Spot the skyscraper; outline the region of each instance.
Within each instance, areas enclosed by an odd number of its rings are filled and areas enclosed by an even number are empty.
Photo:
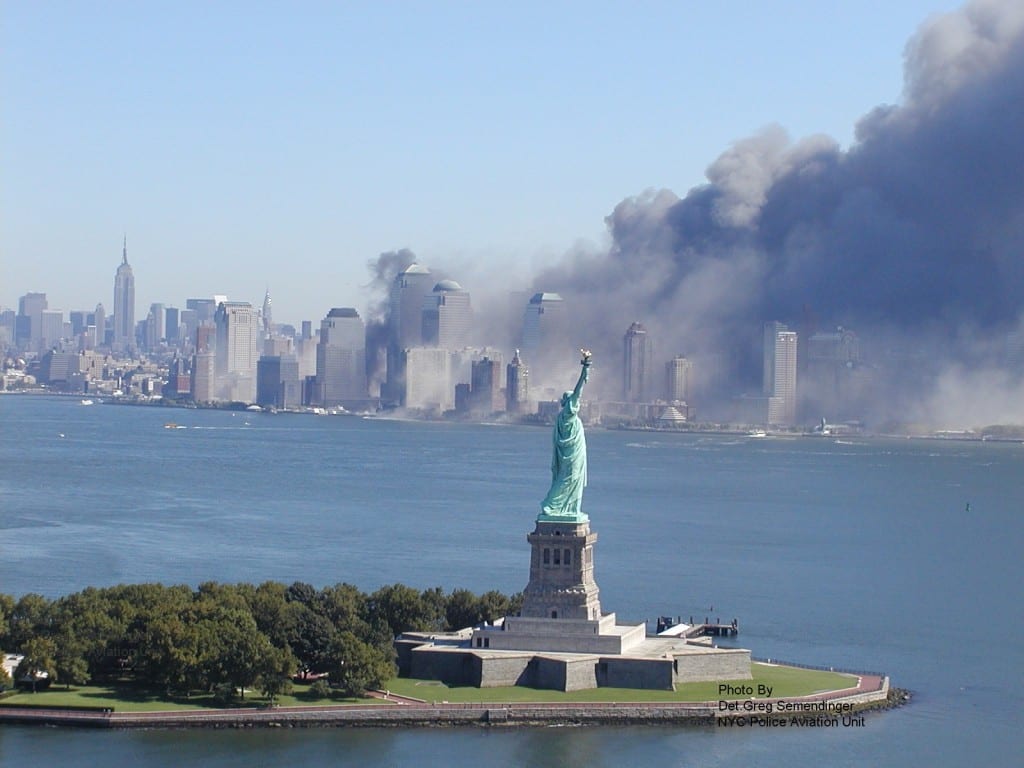
[[[266,291],[262,307],[262,324],[264,336],[269,337],[272,333],[273,322],[272,313],[272,302],[268,287]]]
[[[127,260],[126,237],[123,246],[123,259],[116,271],[114,286],[114,300],[112,313],[113,323],[113,338],[112,347],[114,351],[128,353],[134,350],[135,344],[135,291],[133,271]]]
[[[524,413],[527,408],[529,395],[528,386],[528,369],[523,363],[520,358],[519,350],[517,348],[513,358],[506,368],[506,410],[511,413]]]
[[[258,328],[256,311],[249,302],[221,302],[214,316],[216,331],[215,354],[215,399],[251,403],[255,401],[256,387],[256,369],[258,358]]]
[[[623,338],[624,352],[624,367],[623,392],[625,401],[634,403],[647,402],[651,396],[651,382],[652,358],[650,340],[646,329],[640,322],[632,322]]]
[[[422,342],[425,346],[438,347],[450,350],[460,349],[468,345],[472,321],[470,294],[454,280],[443,280],[436,284],[431,294],[425,296],[422,312]]]
[[[564,367],[572,364],[574,346],[567,339],[565,302],[558,293],[538,292],[531,297],[526,307],[523,319],[521,348],[524,356],[530,363],[534,387],[560,382],[569,377],[559,375]]]
[[[404,351],[404,390],[401,394],[401,402],[409,407],[442,413],[454,407],[454,389],[451,384],[451,354],[447,349],[416,347]]]
[[[42,314],[48,307],[47,297],[45,293],[30,292],[19,298],[19,309],[16,318],[16,324],[15,345],[39,353],[42,337]]]
[[[423,345],[422,322],[422,312],[425,299],[434,283],[428,267],[414,263],[397,275],[392,285],[389,301],[387,360],[387,378],[385,392],[381,394],[387,399],[404,404],[405,382],[405,350]]]
[[[95,315],[96,341],[96,347],[105,346],[107,342],[106,338],[107,328],[107,316],[103,305],[100,302],[96,307],[94,314]]]
[[[357,400],[365,400],[368,396],[366,370],[365,325],[355,308],[333,308],[321,323],[320,334],[316,350],[316,387],[319,404],[330,407]]]
[[[165,338],[165,305],[161,303],[153,303],[147,316],[146,323],[146,344],[147,350],[152,351],[156,350]]]
[[[767,399],[767,423],[780,426],[793,426],[796,420],[797,356],[797,334],[782,323],[773,321],[764,324],[763,345],[763,393]]]
[[[690,394],[692,371],[693,366],[692,362],[682,355],[678,355],[666,363],[666,394],[667,400],[673,403],[682,402],[687,404],[690,399]]]
[[[502,393],[501,362],[485,356],[480,360],[472,361],[471,368],[470,410],[478,415],[485,416],[505,410],[505,399]]]

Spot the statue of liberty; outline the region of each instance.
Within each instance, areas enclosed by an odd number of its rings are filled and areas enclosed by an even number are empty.
[[[580,522],[588,519],[581,509],[583,490],[587,483],[587,459],[586,444],[583,426],[578,414],[583,386],[587,382],[591,358],[590,350],[582,350],[581,373],[573,391],[564,393],[561,399],[561,408],[555,423],[553,435],[553,451],[551,467],[552,479],[550,488],[541,505],[542,511],[537,520],[558,521],[570,520]]]

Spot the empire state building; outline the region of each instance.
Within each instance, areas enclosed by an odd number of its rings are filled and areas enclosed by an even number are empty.
[[[123,248],[123,260],[116,270],[114,286],[114,299],[112,315],[113,331],[112,349],[117,352],[131,352],[135,346],[134,332],[135,320],[135,292],[133,271],[127,260],[126,237]]]

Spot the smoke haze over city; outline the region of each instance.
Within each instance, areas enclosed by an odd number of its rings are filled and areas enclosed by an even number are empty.
[[[645,322],[664,358],[680,351],[701,360],[709,393],[737,378],[753,389],[760,385],[760,324],[776,318],[805,333],[842,326],[854,329],[883,382],[873,416],[973,424],[1024,418],[1024,390],[1003,367],[1007,334],[1020,327],[1024,298],[1024,7],[1018,3],[985,1],[928,22],[907,45],[903,103],[876,107],[857,123],[856,143],[846,151],[825,135],[793,141],[777,127],[733,144],[707,168],[708,184],[692,189],[681,199],[668,190],[652,190],[623,200],[606,219],[612,242],[609,249],[581,249],[535,278],[535,287],[570,296],[577,325],[587,330],[585,342],[617,359],[623,333],[633,319]]]
[[[693,360],[693,394],[701,417],[730,419],[737,395],[761,393],[764,322],[780,321],[800,335],[800,368],[806,367],[809,338],[841,328],[854,332],[859,343],[856,406],[847,413],[829,412],[812,376],[802,377],[803,419],[861,417],[872,423],[917,421],[963,427],[1024,420],[1024,392],[1021,387],[1024,319],[1024,7],[1010,0],[976,0],[955,11],[927,18],[905,46],[903,95],[862,114],[849,141],[822,134],[795,138],[779,123],[733,142],[706,166],[706,182],[681,195],[666,187],[621,189],[626,196],[607,215],[604,241],[581,240],[561,256],[482,257],[406,236],[403,219],[414,214],[380,205],[395,231],[359,258],[369,272],[334,264],[301,263],[318,277],[309,294],[319,297],[330,280],[357,285],[366,326],[371,382],[382,380],[391,286],[397,273],[415,262],[427,265],[436,281],[453,277],[472,294],[474,343],[510,350],[521,342],[522,305],[532,292],[558,292],[566,302],[565,370],[535,370],[535,391],[571,385],[574,350],[584,345],[595,352],[594,394],[612,400],[622,392],[623,335],[634,321],[647,327],[658,367],[677,354]],[[258,301],[224,285],[270,287],[278,307],[298,302],[270,275],[244,275],[242,257],[189,261],[196,256],[176,253],[175,281],[188,274],[192,293],[151,298],[179,304],[185,296],[228,292],[231,299]],[[154,263],[135,263],[140,290],[153,294]],[[302,305],[303,316],[318,322],[330,307],[350,302]],[[607,93],[609,111],[628,111],[626,91]],[[426,204],[416,207],[439,214],[439,227],[473,211],[439,211]],[[510,207],[506,223],[491,226],[498,240],[505,226],[529,230]],[[694,79],[697,74],[664,71],[665,83]],[[47,285],[16,285],[6,278],[8,291],[48,290]],[[281,280],[294,279],[297,264],[280,264]],[[575,196],[571,185],[560,188],[566,211]],[[409,245],[366,260],[395,241]],[[110,300],[108,288],[80,305]],[[658,167],[673,168],[677,158],[665,154]],[[777,120],[786,121],[788,106],[777,104]],[[605,155],[605,166],[621,165],[622,158]],[[546,209],[558,214],[559,202],[546,201]],[[637,109],[634,121],[646,121],[649,113]],[[641,149],[622,144],[625,158]],[[451,181],[434,174],[438,186]],[[5,262],[15,251],[5,245]]]

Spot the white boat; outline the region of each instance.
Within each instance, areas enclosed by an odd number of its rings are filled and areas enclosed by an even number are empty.
[[[82,399],[81,401],[81,405],[86,406],[93,405],[94,401],[90,399]]]

